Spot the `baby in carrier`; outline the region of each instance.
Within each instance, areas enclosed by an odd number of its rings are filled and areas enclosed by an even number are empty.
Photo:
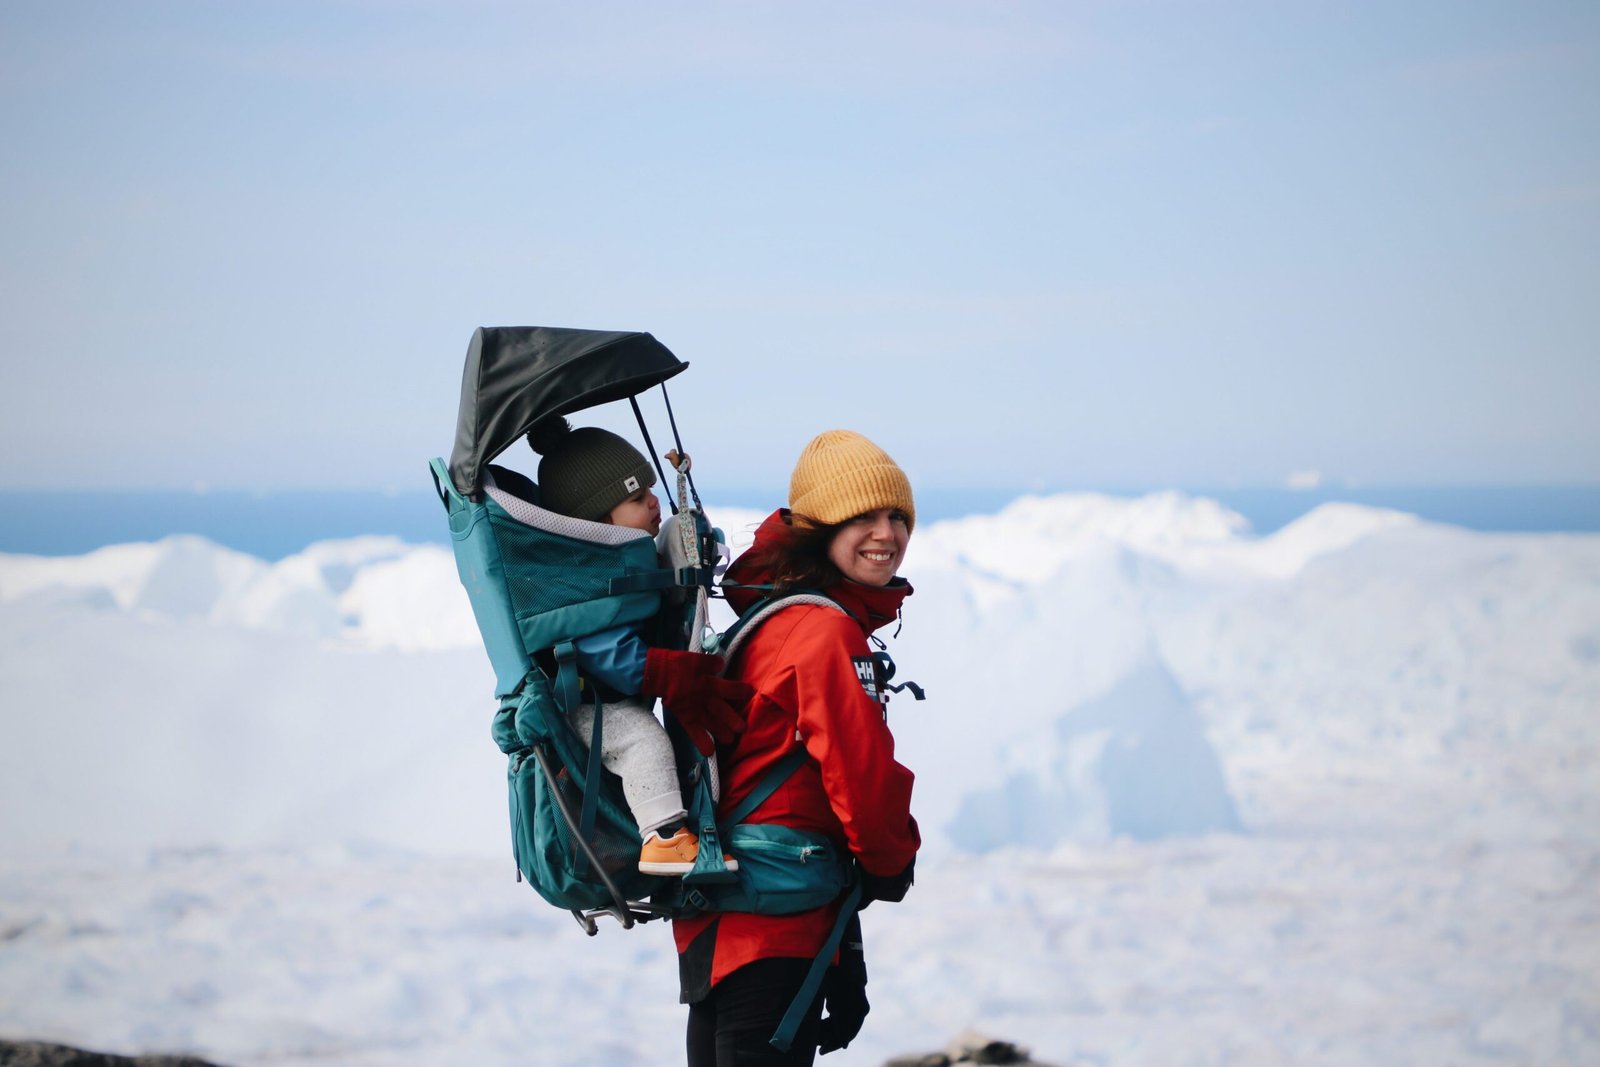
[[[577,667],[586,687],[593,686],[601,699],[603,765],[621,779],[624,795],[643,839],[638,869],[646,873],[668,875],[688,873],[698,853],[698,837],[688,829],[672,743],[653,711],[653,698],[660,696],[705,752],[710,740],[696,736],[695,723],[727,740],[742,724],[742,705],[750,691],[744,684],[719,678],[721,660],[709,654],[649,647],[642,632],[647,623],[630,623],[576,639]],[[648,460],[620,436],[596,427],[571,428],[563,417],[543,419],[527,434],[531,447],[542,456],[538,468],[541,507],[572,518],[634,528],[656,537],[662,526],[660,503],[652,490],[656,477]],[[596,705],[588,698],[571,713],[571,722],[587,744]]]

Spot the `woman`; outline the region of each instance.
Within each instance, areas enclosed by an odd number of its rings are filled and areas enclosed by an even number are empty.
[[[718,754],[724,787],[718,810],[727,813],[788,753],[802,745],[809,757],[744,821],[778,824],[830,836],[848,848],[858,862],[865,900],[901,900],[909,886],[920,835],[909,811],[913,774],[895,760],[886,714],[883,677],[867,636],[896,617],[911,587],[897,575],[916,517],[907,476],[885,452],[859,434],[835,429],[817,437],[804,449],[791,478],[788,507],[765,519],[751,548],[730,567],[722,588],[741,614],[763,597],[799,591],[821,592],[840,606],[797,604],[773,614],[740,648],[726,674],[754,687],[745,730]],[[683,1000],[690,1004],[687,1040],[689,1067],[811,1064],[817,1052],[843,1047],[858,1033],[868,1008],[858,926],[847,935],[840,957],[787,1054],[768,1043],[838,917],[839,902],[782,917],[728,911],[674,921]]]

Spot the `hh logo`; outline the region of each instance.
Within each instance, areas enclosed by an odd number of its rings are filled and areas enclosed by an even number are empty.
[[[873,656],[852,657],[852,663],[858,680],[869,697],[880,704],[887,704],[888,695],[881,662]]]

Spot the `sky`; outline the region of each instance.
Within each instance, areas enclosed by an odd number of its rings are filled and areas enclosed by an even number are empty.
[[[0,18],[0,488],[353,488],[408,492],[427,486],[426,459],[450,450],[465,346],[480,324],[648,330],[692,367],[670,389],[701,488],[782,486],[804,441],[836,425],[868,433],[925,486],[1035,489],[1304,484],[1531,484],[1600,482],[1600,6],[1585,2],[1242,2],[532,3],[412,0],[97,3],[15,0]],[[579,418],[625,429],[626,407]]]

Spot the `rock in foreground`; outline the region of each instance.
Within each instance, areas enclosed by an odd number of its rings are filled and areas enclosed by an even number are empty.
[[[190,1056],[157,1054],[132,1057],[85,1050],[69,1046],[42,1042],[0,1040],[0,1067],[220,1067],[215,1063]]]
[[[1001,1064],[1019,1067],[1051,1067],[1031,1058],[1029,1049],[969,1030],[961,1033],[942,1051],[894,1058],[886,1063],[883,1067],[948,1067],[959,1064]]]

